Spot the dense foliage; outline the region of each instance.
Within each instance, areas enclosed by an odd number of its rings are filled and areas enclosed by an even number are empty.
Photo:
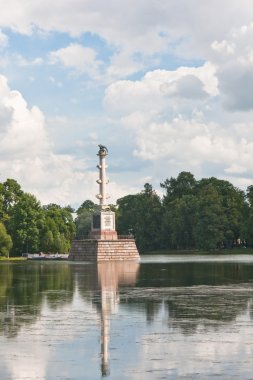
[[[160,185],[165,194],[161,197],[153,190],[152,185],[146,183],[140,193],[128,195],[119,199],[115,206],[111,205],[111,209],[116,212],[116,222],[118,234],[123,235],[134,234],[140,252],[163,249],[198,249],[211,250],[219,248],[225,248],[253,246],[253,186],[249,186],[246,192],[234,187],[230,182],[212,177],[196,180],[191,172],[182,172],[176,177],[167,179]],[[73,218],[73,210],[70,206],[64,207],[54,204],[42,206],[35,196],[24,192],[16,181],[8,178],[4,183],[0,183],[0,256],[19,255],[23,252],[69,252],[71,241],[75,235],[79,238],[86,237],[90,231],[91,219],[91,214],[98,210],[98,206],[90,200],[85,200],[76,212],[77,216],[74,223]]]
[[[5,182],[0,184],[0,256],[16,255],[18,256],[25,252],[30,252],[32,253],[41,251],[52,252],[59,252],[63,253],[68,252],[70,248],[71,240],[75,235],[75,225],[72,215],[73,211],[69,206],[63,207],[53,204],[42,206],[35,196],[24,192],[16,181],[8,178]]]
[[[246,194],[227,181],[214,178],[205,178],[197,181],[190,172],[181,172],[177,178],[166,179],[161,186],[165,193],[161,199],[148,183],[144,187],[144,191],[135,195],[128,195],[118,200],[117,205],[118,229],[119,233],[124,234],[130,230],[134,232],[138,248],[142,251],[165,249],[197,249],[212,250],[218,248],[231,248],[237,246],[253,246],[253,186],[248,187]]]

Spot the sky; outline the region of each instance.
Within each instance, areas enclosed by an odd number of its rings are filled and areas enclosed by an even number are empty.
[[[98,192],[97,178],[98,144],[104,144],[110,153],[107,158],[109,183],[110,203],[125,195],[140,192],[147,181],[161,194],[160,183],[171,177],[175,177],[182,171],[190,171],[198,179],[212,176],[229,181],[243,190],[253,183],[253,76],[253,5],[251,0],[126,0],[32,0],[0,0],[1,9],[0,16],[0,182],[12,177],[19,182],[23,190],[34,194],[43,204],[54,203],[77,207],[88,198],[96,202],[95,196]]]

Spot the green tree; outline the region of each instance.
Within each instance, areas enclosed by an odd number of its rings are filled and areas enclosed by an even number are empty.
[[[42,229],[44,221],[44,214],[41,206],[39,201],[32,195],[27,193],[23,193],[18,200],[14,205],[11,210],[10,215],[10,219],[8,224],[9,228],[13,241],[13,254],[19,255],[23,252],[29,251],[30,252],[36,252],[40,250],[40,230]]]
[[[221,198],[221,205],[223,209],[224,213],[223,224],[223,229],[224,239],[227,245],[227,246],[231,246],[233,242],[241,237],[241,230],[243,222],[244,213],[245,207],[245,196],[244,192],[239,189],[235,187],[228,181],[222,180],[213,177],[209,178],[205,178],[199,181],[198,186],[198,191],[210,185],[215,188],[217,192]]]
[[[247,188],[246,193],[246,201],[245,206],[243,212],[243,217],[242,226],[241,230],[242,230],[241,236],[243,241],[248,245],[246,246],[253,246],[253,187],[252,185]]]
[[[196,194],[196,188],[197,182],[191,172],[182,172],[175,178],[171,177],[170,179],[166,179],[164,183],[161,183],[161,186],[166,192],[163,198],[162,204],[163,208],[162,223],[162,227],[163,243],[165,247],[172,248],[185,249],[194,247],[193,224],[195,214]]]
[[[100,210],[99,206],[94,203],[94,202],[90,200],[87,200],[82,203],[82,205],[76,210],[77,216],[75,220],[76,228],[76,235],[78,238],[82,238],[87,237],[91,229],[91,220],[93,212],[98,211]]]
[[[57,253],[57,250],[55,250],[55,241],[54,236],[52,230],[46,229],[46,232],[44,227],[44,233],[42,233],[42,240],[41,247],[42,245],[42,250],[46,252],[52,252],[56,251]]]
[[[76,237],[78,238],[82,238],[87,237],[91,229],[91,224],[92,212],[88,210],[84,209],[77,215],[77,218],[75,219],[76,227]]]
[[[9,221],[10,213],[12,208],[18,200],[23,193],[20,186],[15,179],[7,179],[6,181],[0,184],[0,218],[4,223]]]
[[[11,209],[17,202],[19,200],[23,193],[21,187],[16,180],[12,179],[7,179],[2,185],[1,192],[3,199],[3,209],[6,214],[9,214]]]
[[[192,195],[183,195],[179,198],[176,198],[167,203],[166,207],[163,208],[162,226],[164,247],[165,246],[176,249],[190,249],[195,247],[195,243],[193,231],[196,208],[196,196]]]
[[[85,200],[77,210],[78,211],[76,211],[78,215],[79,215],[83,210],[92,212],[98,208],[98,204],[97,206],[93,201],[89,200]]]
[[[196,181],[193,175],[188,172],[182,172],[175,178],[168,179],[160,186],[166,190],[163,200],[163,221],[162,226],[164,243],[171,248],[176,248],[213,247],[220,241],[229,246],[242,235],[242,230],[243,220],[245,216],[245,196],[243,192],[233,186],[230,182],[213,178],[206,178]],[[215,204],[215,199],[222,212],[218,223],[215,215],[220,213]],[[206,238],[207,231],[210,237],[209,244]],[[205,196],[209,202],[205,203]],[[203,238],[203,243],[199,242]]]
[[[56,252],[69,252],[71,244],[71,241],[75,235],[76,228],[73,219],[73,210],[70,206],[62,207],[56,204],[51,204],[43,206],[44,216],[45,222],[42,229],[41,234],[41,246],[43,251]]]
[[[11,237],[7,232],[5,227],[3,223],[0,223],[0,256],[8,257],[11,249],[13,245]]]
[[[160,184],[161,187],[165,189],[166,193],[163,200],[163,203],[166,204],[171,201],[179,198],[186,195],[191,195],[195,194],[196,188],[196,181],[193,174],[189,172],[184,172],[184,171],[180,173],[179,174],[177,178],[175,178],[171,177],[170,179],[166,179],[163,183]]]
[[[224,241],[225,237],[224,226],[226,219],[222,202],[222,198],[215,187],[210,184],[202,188],[199,195],[196,205],[195,221],[194,226],[194,236],[196,244],[196,248],[201,249],[212,250],[217,248],[217,244]]]
[[[146,183],[142,192],[135,195],[129,195],[117,200],[118,210],[117,214],[118,218],[117,224],[119,233],[124,235],[125,234],[134,233],[138,248],[142,251],[151,250],[160,248],[161,240],[161,203],[160,199],[150,184]]]

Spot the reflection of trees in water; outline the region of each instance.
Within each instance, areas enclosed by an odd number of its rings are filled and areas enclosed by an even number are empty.
[[[157,287],[166,286],[170,287],[181,286],[206,285],[221,285],[235,283],[247,282],[253,278],[253,273],[252,266],[242,263],[220,262],[179,262],[169,264],[159,263],[145,264],[141,265],[137,286],[142,287]]]
[[[135,309],[140,307],[146,314],[147,322],[152,323],[160,312],[162,308],[168,317],[168,325],[174,328],[180,328],[184,334],[192,334],[198,327],[219,329],[220,323],[229,323],[237,318],[239,314],[246,312],[250,301],[253,295],[253,288],[244,284],[250,282],[253,278],[253,270],[251,265],[240,263],[199,263],[195,262],[191,263],[150,264],[145,264],[141,266],[138,278],[137,287],[131,292],[127,294],[122,289],[120,297],[122,303],[126,303],[126,307]],[[239,284],[243,284],[242,288]]]
[[[120,293],[121,303],[125,303],[125,307],[132,309],[142,309],[146,314],[147,322],[152,324],[161,312],[168,318],[168,325],[173,328],[180,328],[184,334],[193,334],[199,327],[210,330],[210,328],[218,330],[220,325],[226,323],[230,323],[236,319],[241,314],[245,313],[253,296],[253,288],[246,291],[235,286],[211,287],[200,286],[189,288],[149,288],[135,289],[126,295],[123,289]],[[252,309],[252,319],[253,317],[253,307]]]
[[[10,337],[15,336],[23,325],[34,323],[36,319],[41,313],[42,303],[46,301],[50,308],[56,308],[59,304],[71,302],[73,295],[73,283],[68,263],[62,263],[59,265],[54,265],[54,263],[38,263],[27,262],[20,264],[8,265],[8,271],[5,266],[0,266],[1,282],[0,313],[0,331]]]
[[[248,312],[249,312],[250,319],[253,320],[253,294],[252,297],[250,301],[248,306],[249,306]]]
[[[239,289],[235,286],[227,287],[209,287],[208,289],[205,287],[181,289],[179,292],[172,293],[169,298],[165,302],[169,317],[168,320],[169,325],[174,328],[180,328],[184,334],[192,334],[200,327],[205,330],[210,330],[211,329],[218,330],[220,325],[226,323],[230,323],[236,319],[238,315],[245,312],[247,309],[249,301],[253,294],[253,290],[249,293],[245,294],[245,291]]]
[[[2,263],[4,264],[0,265],[0,304],[1,306],[1,302],[6,295],[6,294],[11,286],[13,279],[13,273],[11,265],[7,263]]]
[[[87,301],[92,303],[100,316],[102,337],[108,334],[108,338],[103,341],[101,336],[101,352],[108,346],[109,336],[109,322],[111,313],[115,312],[119,303],[124,304],[124,307],[135,311],[140,309],[146,314],[147,322],[151,324],[162,311],[168,320],[168,325],[174,328],[179,328],[185,334],[191,334],[199,328],[206,329],[218,329],[221,323],[229,323],[246,311],[253,294],[253,289],[249,284],[253,279],[253,267],[244,263],[197,263],[143,264],[139,267],[138,263],[113,263],[89,264],[26,262],[15,264],[0,264],[0,332],[10,336],[15,336],[23,325],[32,324],[41,313],[43,302],[47,302],[50,309],[72,302],[75,287],[80,295]],[[249,313],[253,319],[253,307],[250,305]]]

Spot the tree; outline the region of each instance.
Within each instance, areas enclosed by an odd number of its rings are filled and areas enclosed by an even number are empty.
[[[222,202],[222,196],[218,192],[216,188],[210,184],[202,188],[199,195],[196,205],[196,210],[194,228],[194,236],[196,244],[196,248],[201,249],[213,250],[213,249],[217,248],[218,243],[224,241],[225,237],[224,225],[226,218],[223,207]]]
[[[252,185],[247,188],[246,195],[246,201],[244,209],[242,215],[243,213],[242,230],[242,239],[247,245],[252,247],[253,245],[253,187]]]
[[[166,193],[162,202],[167,204],[167,203],[173,200],[181,197],[187,195],[193,195],[195,192],[196,185],[196,181],[192,173],[182,171],[184,172],[179,173],[178,177],[176,178],[171,177],[170,179],[166,179],[164,182],[159,185],[166,190]]]
[[[82,209],[84,210],[80,211],[76,219],[75,218],[76,228],[76,237],[78,238],[82,238],[87,237],[91,229],[91,224],[92,212],[86,209]]]
[[[212,177],[210,178],[204,178],[198,182],[198,191],[199,191],[209,185],[216,190],[220,197],[221,201],[221,205],[224,211],[223,225],[223,229],[224,239],[227,246],[232,246],[233,242],[241,237],[241,230],[243,221],[243,217],[245,208],[245,194],[239,189],[235,187],[228,181],[222,180]]]
[[[77,216],[75,220],[76,230],[76,237],[78,238],[82,238],[87,237],[91,229],[91,223],[92,213],[99,210],[99,206],[94,203],[93,201],[89,200],[85,200],[80,207],[76,210]]]
[[[43,207],[45,222],[43,228],[41,232],[41,246],[43,251],[56,252],[69,252],[71,244],[71,241],[75,235],[75,231],[76,229],[72,214],[73,210],[70,206],[62,207],[56,204],[50,204]]]
[[[190,249],[195,247],[195,243],[193,231],[196,208],[196,196],[192,195],[182,195],[182,196],[171,201],[163,208],[162,227],[163,235],[163,239],[164,245],[171,248],[182,249]]]
[[[2,185],[1,192],[3,199],[3,207],[5,214],[9,214],[11,209],[17,202],[20,198],[23,193],[21,189],[21,187],[16,180],[12,179],[7,179]]]
[[[78,215],[82,213],[83,210],[87,211],[92,212],[98,208],[98,204],[97,206],[93,201],[89,200],[85,200],[77,210],[78,211],[76,211]]]
[[[163,238],[163,243],[166,247],[184,249],[194,247],[193,226],[196,198],[196,186],[197,182],[191,172],[182,172],[175,178],[171,177],[170,179],[166,179],[164,183],[161,183],[161,187],[165,189],[166,192],[163,198],[162,204],[163,208],[162,224]]]
[[[167,191],[163,199],[163,225],[162,223],[164,241],[167,246],[171,248],[176,248],[213,247],[222,239],[225,245],[230,246],[240,237],[245,213],[245,197],[243,192],[233,186],[230,182],[213,178],[206,178],[196,181],[193,175],[188,172],[182,172],[175,178],[168,179],[160,186]],[[211,239],[206,240],[207,232]],[[216,216],[221,212],[219,221]],[[208,201],[206,204],[205,200],[205,196]],[[202,244],[200,239],[203,240]],[[208,202],[210,203],[208,208]]]
[[[23,252],[36,252],[40,250],[40,230],[42,229],[44,222],[44,214],[41,206],[39,201],[32,195],[27,193],[23,193],[15,204],[11,209],[10,215],[9,228],[13,241],[13,248],[12,252],[16,255],[19,255]]]
[[[53,230],[46,229],[42,235],[42,241],[41,245],[42,247],[42,251],[51,252],[58,251],[56,250],[55,249],[55,242],[54,235],[52,231]]]
[[[0,256],[8,257],[9,255],[9,253],[13,245],[11,237],[7,232],[5,227],[3,223],[0,223]]]
[[[160,248],[161,240],[161,203],[160,199],[150,184],[146,183],[142,192],[135,195],[129,195],[122,198],[117,201],[118,209],[117,215],[118,215],[117,225],[119,234],[125,234],[134,233],[138,248],[142,251],[151,250]]]
[[[12,179],[7,179],[6,181],[0,184],[0,218],[3,223],[8,222],[9,216],[11,209],[15,204],[23,193],[19,184],[18,184],[16,180]]]

